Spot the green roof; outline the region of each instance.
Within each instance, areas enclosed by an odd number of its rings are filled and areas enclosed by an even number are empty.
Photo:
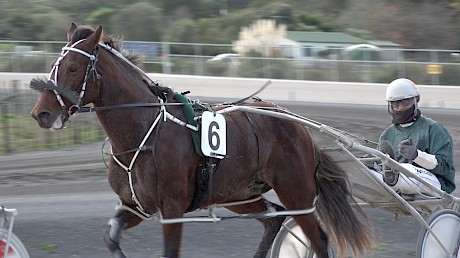
[[[287,31],[286,38],[298,42],[303,42],[326,43],[336,43],[355,44],[364,43],[365,40],[344,33],[336,32],[316,32],[294,31]]]

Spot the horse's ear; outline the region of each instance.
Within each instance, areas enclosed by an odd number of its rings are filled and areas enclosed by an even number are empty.
[[[71,42],[71,38],[73,33],[77,28],[78,27],[74,24],[76,23],[72,23],[67,33],[68,42]]]
[[[86,42],[91,45],[91,48],[95,48],[100,41],[102,36],[102,32],[103,30],[101,24],[96,31],[86,39]]]

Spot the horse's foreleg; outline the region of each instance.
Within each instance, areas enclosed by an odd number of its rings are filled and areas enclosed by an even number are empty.
[[[176,224],[167,224],[163,225],[164,245],[164,257],[172,258],[176,258],[179,257],[180,252],[180,248],[182,236],[182,232],[183,226],[180,222]]]
[[[253,257],[257,258],[260,257],[265,257],[270,249],[273,242],[282,225],[283,221],[285,220],[285,216],[279,216],[275,217],[256,219],[264,225],[264,231],[263,236]],[[247,204],[236,206],[226,207],[231,211],[242,214],[254,213],[258,213],[263,212],[267,210],[267,206],[264,200],[261,200],[254,203]],[[284,210],[282,207],[272,203],[270,203],[277,211]]]
[[[112,257],[117,258],[127,258],[126,254],[121,250],[120,242],[122,231],[126,229],[137,225],[141,222],[140,218],[130,213],[124,212],[122,211],[113,217],[109,220],[107,229],[103,237],[107,248],[111,251]]]
[[[111,252],[113,257],[118,258],[126,258],[126,256],[123,251],[122,251],[119,243],[120,241],[122,231],[124,228],[124,224],[121,220],[121,219],[117,217],[114,217],[110,219],[108,223],[108,227],[104,235],[104,240],[107,247]]]

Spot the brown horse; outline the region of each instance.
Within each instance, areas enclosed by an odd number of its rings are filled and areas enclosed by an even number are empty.
[[[126,257],[119,244],[122,231],[137,225],[145,218],[154,215],[165,220],[179,218],[185,213],[215,204],[237,202],[235,206],[227,206],[229,210],[241,214],[263,214],[271,206],[278,210],[299,211],[316,209],[322,227],[313,212],[307,212],[293,216],[311,242],[313,249],[319,258],[328,257],[328,235],[334,239],[339,249],[344,250],[348,244],[356,254],[362,254],[369,243],[369,232],[365,224],[361,223],[354,213],[349,202],[352,198],[349,191],[346,173],[335,167],[325,153],[321,154],[315,146],[308,129],[297,123],[259,114],[237,111],[226,113],[227,149],[225,158],[212,170],[213,164],[201,166],[205,170],[197,170],[202,164],[214,159],[205,159],[195,150],[190,129],[175,122],[179,120],[187,124],[184,108],[174,97],[174,92],[169,88],[156,85],[134,64],[132,58],[122,56],[117,50],[117,41],[103,34],[102,27],[95,29],[88,26],[77,26],[73,23],[68,32],[68,44],[64,47],[51,72],[49,81],[32,80],[30,87],[44,91],[31,113],[41,128],[62,129],[72,115],[82,111],[85,105],[92,105],[91,110],[95,111],[110,140],[113,153],[108,170],[108,179],[113,190],[119,197],[121,205],[110,222],[104,238],[114,257]],[[264,234],[254,257],[265,257],[286,216],[257,217],[264,227]],[[165,257],[179,257],[183,223],[164,223],[163,228]],[[268,205],[265,199],[254,199],[270,189],[274,189],[284,207],[273,204]],[[204,197],[198,194],[199,171],[212,173]],[[239,104],[249,107],[273,109],[277,112],[288,112],[278,106],[260,101]]]

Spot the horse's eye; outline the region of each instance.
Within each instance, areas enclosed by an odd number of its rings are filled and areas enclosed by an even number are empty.
[[[67,72],[70,73],[76,73],[78,70],[79,69],[75,66],[70,66],[69,68],[68,66]]]

